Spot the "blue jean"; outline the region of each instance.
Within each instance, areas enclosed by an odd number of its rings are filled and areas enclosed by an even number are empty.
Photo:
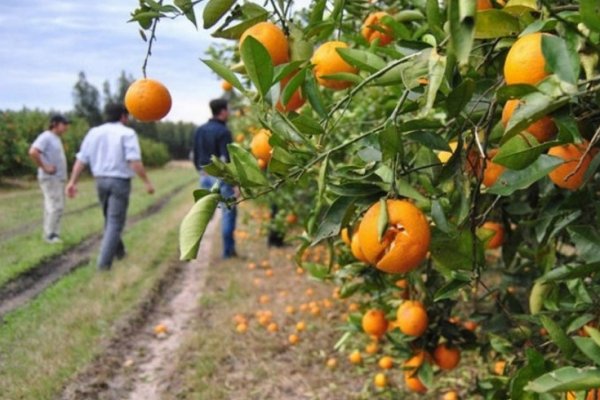
[[[113,260],[115,256],[124,256],[125,250],[121,237],[125,224],[131,188],[131,183],[130,179],[115,178],[107,177],[96,177],[96,186],[99,199],[102,208],[105,221],[100,253],[97,261],[97,265],[100,270],[107,270],[111,268]]]
[[[222,220],[221,224],[223,247],[223,257],[226,258],[236,255],[234,234],[236,223],[237,207],[233,206],[229,208],[221,202],[220,207],[222,210]],[[216,178],[201,172],[200,181],[200,187],[203,189],[210,189],[217,183],[219,184],[221,195],[225,198],[230,198],[235,196],[235,194],[232,186],[224,182],[220,181]]]

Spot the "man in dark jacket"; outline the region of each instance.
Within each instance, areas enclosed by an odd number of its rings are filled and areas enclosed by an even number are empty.
[[[215,184],[219,184],[221,195],[226,198],[236,197],[236,192],[232,186],[209,175],[202,168],[209,164],[210,160],[213,155],[225,162],[229,162],[229,155],[227,149],[227,145],[232,142],[232,136],[226,124],[229,114],[226,100],[222,99],[218,99],[210,101],[210,106],[213,117],[206,123],[198,128],[194,134],[193,149],[193,158],[194,164],[200,175],[200,187],[204,189],[211,189]],[[222,227],[223,249],[223,258],[237,257],[234,235],[237,211],[235,205],[229,208],[221,204],[222,212]]]

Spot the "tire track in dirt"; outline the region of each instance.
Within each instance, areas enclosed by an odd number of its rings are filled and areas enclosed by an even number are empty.
[[[44,219],[40,218],[31,222],[30,222],[0,233],[0,243],[8,240],[16,236],[23,235],[31,232],[43,226],[43,220]],[[72,210],[65,212],[64,216],[80,214],[93,208],[99,207],[99,203],[95,202],[85,206]]]
[[[0,289],[0,323],[4,315],[22,306],[39,294],[59,279],[90,261],[92,251],[100,244],[101,234],[94,234],[66,252],[53,257],[26,271],[4,285]],[[191,181],[178,186],[141,212],[128,219],[126,228],[129,228],[144,219],[161,211],[169,202],[176,195],[193,182]]]
[[[99,356],[65,388],[59,398],[65,400],[144,399],[144,400],[168,398],[170,379],[174,373],[176,351],[186,341],[199,310],[198,300],[203,291],[217,224],[213,221],[209,224],[199,251],[202,257],[188,264],[174,261],[149,295],[134,312],[119,323],[115,333]],[[168,334],[160,339],[153,334],[153,327],[160,323],[168,328]]]

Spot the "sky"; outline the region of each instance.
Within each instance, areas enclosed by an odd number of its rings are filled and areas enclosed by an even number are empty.
[[[24,107],[65,112],[71,110],[73,105],[72,92],[80,71],[84,71],[88,80],[101,91],[103,82],[107,79],[113,86],[123,70],[137,78],[141,77],[143,61],[146,53],[147,45],[140,37],[137,24],[128,22],[131,13],[139,4],[138,0],[106,0],[98,1],[76,0],[2,0],[2,10],[0,14],[0,110],[17,110]],[[198,31],[185,17],[174,20],[163,19],[158,25],[157,37],[147,69],[148,77],[161,81],[170,89],[174,105],[165,120],[201,123],[209,118],[208,101],[222,94],[219,78],[198,59],[206,57],[206,51],[210,44],[217,42],[201,26],[201,5],[195,7],[199,25]],[[308,0],[297,1],[299,7],[307,4]]]

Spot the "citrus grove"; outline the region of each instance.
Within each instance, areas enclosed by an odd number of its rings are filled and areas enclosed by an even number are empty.
[[[596,1],[474,0],[352,1],[314,0],[304,11],[293,7],[291,2],[238,2],[234,0],[209,0],[197,14],[192,1],[142,1],[131,17],[141,25],[142,37],[152,44],[161,18],[183,17],[231,44],[213,48],[204,63],[220,78],[234,115],[229,124],[237,142],[229,146],[231,163],[214,159],[206,171],[240,187],[241,199],[225,199],[215,192],[196,190],[196,202],[180,226],[181,259],[196,258],[202,234],[220,202],[234,203],[252,199],[276,207],[267,224],[272,229],[293,234],[299,270],[335,287],[335,295],[350,302],[347,316],[334,333],[341,335],[335,349],[362,337],[370,342],[363,350],[350,349],[344,358],[358,368],[382,347],[386,354],[376,362],[380,370],[370,378],[373,393],[402,390],[424,398],[594,399],[600,387],[600,209],[598,180],[600,125],[600,7]],[[160,89],[146,97],[132,87],[141,118],[160,119],[171,105]],[[440,386],[440,377],[460,368],[475,370],[476,376],[461,393]],[[263,313],[255,318],[272,333],[280,329]],[[302,340],[301,325],[289,337],[290,346]],[[235,328],[241,335],[248,330],[248,321],[240,318]],[[317,248],[327,254],[315,261],[305,256]],[[341,359],[331,358],[326,365],[335,370]]]

